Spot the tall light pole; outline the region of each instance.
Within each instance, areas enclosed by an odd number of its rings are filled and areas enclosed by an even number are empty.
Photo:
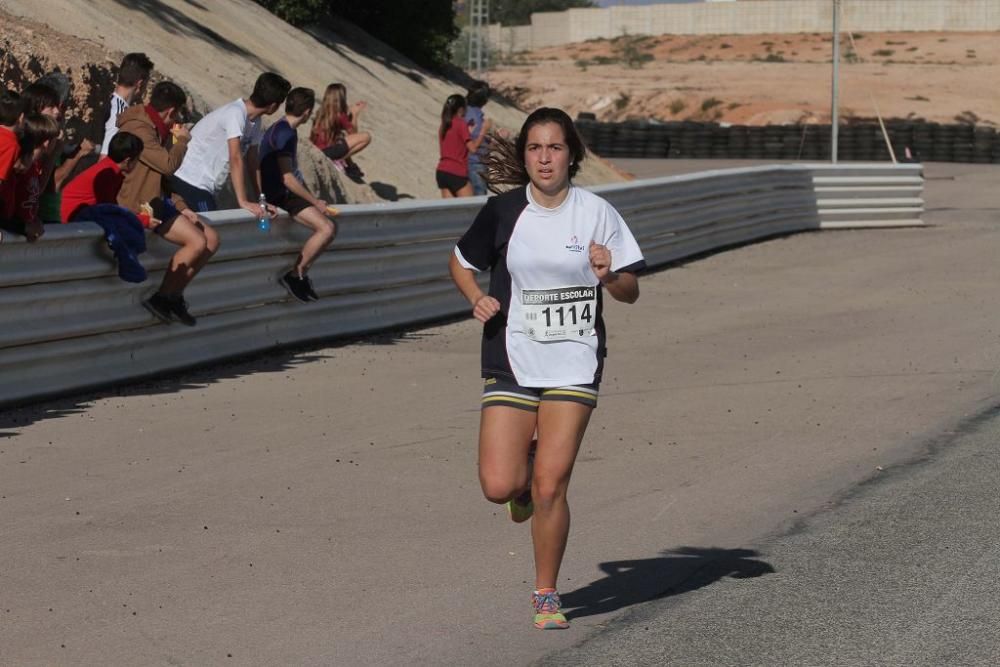
[[[488,49],[486,41],[486,33],[489,21],[489,0],[469,0],[469,45],[468,70],[475,70],[479,75],[483,69],[488,66]]]
[[[831,163],[837,163],[838,159],[839,85],[839,67],[840,53],[839,30],[841,0],[832,0],[833,8],[833,29],[832,81],[831,102]]]

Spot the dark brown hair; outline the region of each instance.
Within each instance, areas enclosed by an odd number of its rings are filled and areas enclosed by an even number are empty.
[[[525,155],[528,133],[534,126],[549,123],[558,124],[563,129],[564,138],[571,155],[569,174],[571,180],[577,175],[580,165],[586,154],[586,147],[570,117],[562,110],[557,108],[541,107],[530,114],[523,124],[519,133],[514,141],[497,136],[492,138],[489,154],[483,161],[486,168],[485,179],[490,190],[497,193],[510,188],[528,184],[530,179],[525,166]]]
[[[153,62],[147,57],[145,53],[137,52],[133,52],[125,55],[119,68],[117,79],[118,85],[131,86],[136,86],[142,79],[147,81],[154,66]]]
[[[285,101],[285,113],[294,117],[298,117],[313,109],[315,105],[315,92],[311,89],[303,87],[295,87],[288,94]]]
[[[466,100],[462,95],[454,94],[448,97],[444,104],[441,115],[441,124],[439,128],[439,139],[443,140],[454,119],[462,109],[466,108]]]

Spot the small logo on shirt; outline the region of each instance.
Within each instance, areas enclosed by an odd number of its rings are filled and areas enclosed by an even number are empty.
[[[584,250],[583,246],[578,243],[578,237],[574,235],[570,239],[570,243],[564,247],[571,252],[580,253]]]

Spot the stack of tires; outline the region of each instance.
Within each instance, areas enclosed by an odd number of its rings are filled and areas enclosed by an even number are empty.
[[[577,127],[589,148],[597,154],[605,157],[785,160],[829,160],[831,149],[829,125],[746,126],[742,125],[722,126],[716,123],[637,121],[607,123],[582,115],[577,121]],[[993,127],[905,120],[890,120],[885,130],[897,159],[904,159],[906,147],[920,160],[988,163],[1000,163],[1000,133]],[[838,134],[838,159],[842,161],[887,161],[891,159],[881,127],[877,122],[856,122],[840,126]]]
[[[973,131],[972,150],[972,162],[981,164],[992,162],[993,143],[996,137],[996,129],[991,127],[981,126],[976,126]]]

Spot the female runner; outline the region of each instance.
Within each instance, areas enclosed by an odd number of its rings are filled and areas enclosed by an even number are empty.
[[[515,184],[515,188],[488,200],[455,248],[449,264],[452,278],[473,308],[473,316],[484,324],[482,355],[483,392],[479,447],[479,477],[485,497],[494,503],[506,503],[512,520],[520,522],[531,518],[535,563],[534,626],[540,629],[568,628],[555,585],[566,545],[570,521],[567,491],[574,462],[597,397],[606,350],[602,308],[604,290],[617,300],[633,304],[640,294],[635,273],[645,266],[641,251],[621,216],[607,201],[572,184],[586,150],[569,116],[560,109],[541,108],[529,115],[513,145],[499,139],[485,162],[490,188]],[[491,270],[489,293],[482,292],[473,274]]]

